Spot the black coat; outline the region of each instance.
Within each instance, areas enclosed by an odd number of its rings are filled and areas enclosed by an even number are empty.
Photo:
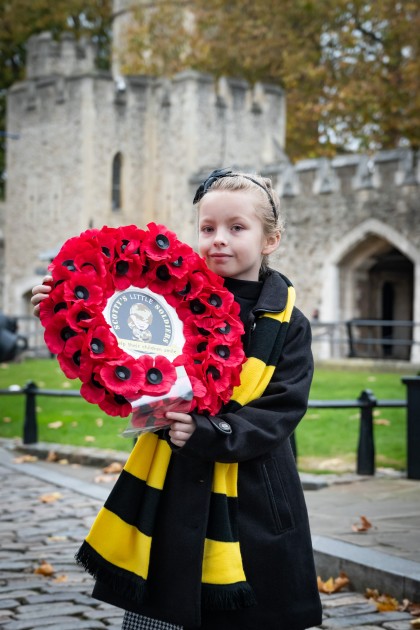
[[[233,413],[224,413],[210,418],[193,413],[197,426],[196,430],[183,448],[174,450],[164,487],[152,547],[149,580],[151,596],[149,601],[140,607],[136,607],[98,583],[95,588],[94,596],[129,610],[192,628],[207,630],[299,630],[321,624],[321,607],[317,587],[306,506],[289,439],[306,410],[313,369],[310,326],[304,315],[295,307],[292,315],[283,352],[272,379],[263,396]],[[214,461],[239,462],[238,477],[239,538],[245,574],[256,595],[257,606],[235,611],[213,613],[202,609],[200,593],[201,563],[212,479]],[[255,317],[265,311],[279,311],[284,307],[287,296],[287,286],[279,273],[271,272],[264,282],[260,297],[253,311]]]

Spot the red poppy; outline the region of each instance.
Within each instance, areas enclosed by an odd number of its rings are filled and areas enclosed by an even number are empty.
[[[71,303],[76,301],[80,301],[89,306],[90,304],[99,308],[104,308],[106,301],[106,296],[105,296],[101,285],[96,282],[96,278],[88,274],[75,271],[70,277],[66,283],[64,289],[64,296],[67,301]]]
[[[135,359],[131,357],[122,358],[122,360],[107,361],[102,367],[100,371],[101,378],[108,390],[126,397],[134,397],[142,388],[144,373],[141,367]]]
[[[46,327],[56,315],[59,311],[68,310],[68,305],[64,298],[64,284],[62,283],[56,287],[49,293],[47,298],[40,303],[40,320],[43,326]]]
[[[80,391],[81,395],[91,404],[98,404],[103,401],[107,393],[105,388],[99,381],[96,374],[92,372],[91,378],[89,381],[82,383]]]
[[[245,361],[245,356],[242,345],[229,345],[225,343],[221,343],[221,340],[217,339],[216,340],[212,339],[208,344],[207,351],[208,356],[218,363],[222,364],[225,367],[232,367],[241,365]]]
[[[165,226],[156,224],[152,222],[147,225],[149,230],[147,237],[144,241],[142,246],[147,258],[157,261],[162,261],[167,259],[171,259],[171,254],[174,247],[179,242],[175,233],[168,230]]]
[[[80,335],[75,336],[70,338],[65,345],[64,350],[58,354],[57,358],[61,368],[67,378],[74,379],[79,377],[82,358],[82,348],[85,341],[84,337]]]
[[[132,285],[143,288],[148,284],[143,274],[143,263],[140,256],[128,256],[124,258],[115,257],[110,269],[113,279],[115,289],[120,290],[124,290]]]
[[[101,310],[95,308],[91,305],[87,306],[83,301],[76,301],[68,310],[68,322],[73,329],[83,333],[95,323],[97,326],[97,319],[100,314],[101,316]]]
[[[48,322],[44,332],[44,338],[50,352],[57,354],[63,351],[66,343],[70,338],[77,335],[77,331],[74,331],[69,325],[67,317],[67,311],[61,310]]]
[[[89,354],[94,361],[103,360],[111,360],[115,359],[123,354],[123,351],[119,348],[116,337],[114,335],[107,324],[102,324],[90,329],[87,334],[87,346]]]
[[[160,263],[162,264],[155,265],[147,272],[148,284],[149,289],[161,295],[165,295],[172,294],[179,284],[179,278],[173,275],[173,271],[170,264],[166,263]]]
[[[111,416],[115,416],[126,417],[132,412],[132,407],[130,402],[124,397],[120,395],[106,392],[104,398],[98,402],[98,406],[106,413]]]
[[[160,395],[168,393],[174,384],[177,377],[174,365],[165,357],[159,355],[155,357],[148,355],[144,355],[137,359],[137,364],[141,370],[141,384],[139,388],[142,394],[151,395]]]

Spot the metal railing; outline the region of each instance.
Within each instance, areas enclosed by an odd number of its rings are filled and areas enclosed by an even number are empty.
[[[327,347],[327,353],[330,358],[363,358],[409,360],[413,346],[420,344],[415,338],[414,329],[420,326],[420,323],[404,320],[389,320],[355,318],[347,321],[324,322],[316,320],[311,321],[314,351],[317,352],[321,343]]]
[[[363,390],[357,400],[309,400],[308,409],[348,409],[355,408],[360,409],[360,424],[357,454],[357,462],[356,473],[362,475],[375,475],[375,454],[373,413],[375,408],[407,408],[407,478],[420,480],[420,377],[412,377],[403,377],[402,382],[406,385],[407,391],[406,400],[377,400],[371,390]],[[24,388],[0,389],[0,395],[25,395],[25,410],[23,426],[23,444],[37,443],[38,439],[37,409],[36,400],[37,396],[83,398],[78,390],[55,390],[39,388],[31,380]],[[292,446],[297,457],[296,442],[293,435]]]

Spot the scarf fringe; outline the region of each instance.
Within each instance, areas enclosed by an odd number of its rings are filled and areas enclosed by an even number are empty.
[[[247,582],[241,582],[229,585],[225,584],[221,585],[202,584],[202,602],[203,608],[210,610],[235,610],[256,605],[257,603],[253,590]]]
[[[76,563],[80,565],[93,577],[113,590],[118,592],[124,597],[132,599],[139,603],[142,602],[146,593],[146,581],[142,578],[124,569],[118,567],[104,559],[85,539],[75,556]]]

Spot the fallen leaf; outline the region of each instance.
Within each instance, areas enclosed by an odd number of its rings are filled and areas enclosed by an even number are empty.
[[[78,426],[78,422],[77,421],[73,421],[71,424],[72,429],[73,428],[76,428]]]
[[[317,577],[318,587],[318,592],[329,594],[336,593],[349,584],[350,581],[347,575],[343,572],[341,572],[338,578],[330,577],[325,583],[319,576]]]
[[[391,422],[387,419],[383,418],[378,418],[373,421],[373,424],[377,425],[386,426],[390,426]]]
[[[39,567],[37,567],[34,571],[35,574],[38,574],[46,576],[50,576],[54,574],[54,570],[52,566],[52,565],[45,561],[42,561]]]
[[[99,484],[100,483],[109,483],[115,480],[116,480],[117,476],[115,474],[114,476],[107,474],[109,475],[98,475],[94,478],[94,482]]]
[[[59,465],[67,465],[69,464],[69,460],[65,458],[61,458],[63,459],[59,459],[58,462]]]
[[[53,451],[49,451],[46,460],[48,462],[53,462],[57,461],[58,457],[56,453]]]
[[[54,583],[63,583],[68,581],[68,577],[65,575],[60,575],[51,581]]]
[[[62,387],[67,389],[68,388],[72,387],[71,386],[71,385],[68,381],[64,381],[62,384]]]
[[[118,462],[111,462],[109,465],[103,468],[103,472],[107,474],[110,474],[117,473],[121,472],[123,468],[123,464],[122,464]]]
[[[26,454],[13,459],[13,462],[18,464],[22,463],[33,462],[38,461],[38,457],[33,455]]]
[[[386,594],[382,594],[376,589],[366,589],[365,593],[365,597],[372,603],[376,606],[379,612],[386,612],[399,610],[403,610],[403,607],[399,604],[398,600],[390,595]],[[409,600],[405,600],[406,602]]]
[[[49,429],[57,429],[62,427],[63,426],[63,422],[61,421],[54,421],[56,422],[52,422],[47,425]]]
[[[103,426],[103,419],[101,418],[97,418],[95,421],[96,426],[100,428]]]
[[[357,532],[365,532],[372,528],[372,525],[365,516],[360,516],[360,522],[352,525],[352,531]]]
[[[67,536],[60,536],[56,535],[58,536],[51,536],[47,538],[47,541],[50,542],[62,542],[68,540]]]
[[[94,436],[86,435],[84,438],[85,441],[88,442],[93,442],[97,439]]]
[[[3,422],[6,423],[11,423],[12,421],[13,420],[9,417],[3,417]]]
[[[62,494],[58,492],[53,492],[53,493],[41,495],[39,498],[40,501],[44,503],[52,503],[56,501],[61,498],[62,498]]]

